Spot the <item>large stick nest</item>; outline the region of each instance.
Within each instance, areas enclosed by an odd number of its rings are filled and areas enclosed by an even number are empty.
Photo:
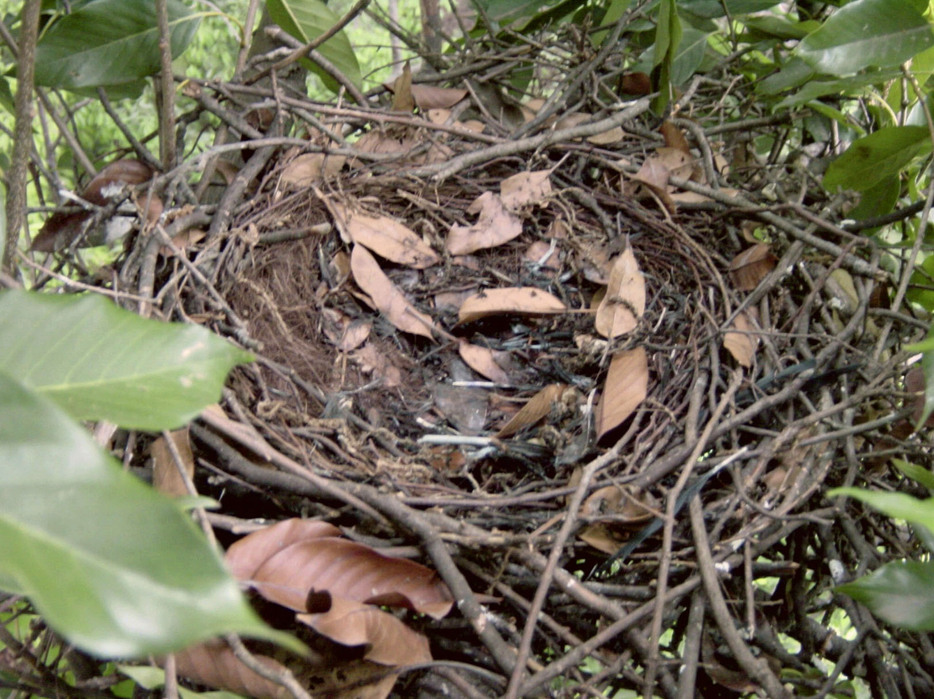
[[[222,405],[229,420],[199,421],[192,426],[199,488],[222,503],[214,523],[240,534],[258,519],[322,517],[369,546],[403,548],[437,570],[459,603],[445,621],[423,624],[437,665],[403,674],[395,691],[493,696],[503,694],[513,675],[515,696],[535,696],[551,691],[593,692],[656,683],[655,693],[672,697],[695,680],[698,695],[831,691],[845,678],[861,677],[878,693],[932,695],[930,642],[923,636],[885,628],[833,586],[912,552],[904,528],[851,502],[828,499],[827,489],[853,484],[913,491],[890,465],[893,457],[929,466],[927,446],[911,432],[902,345],[925,331],[905,305],[889,309],[890,279],[871,240],[841,229],[844,201],[828,199],[805,168],[749,156],[750,133],[782,142],[795,125],[750,112],[756,105],[734,82],[730,101],[713,78],[693,84],[670,120],[686,134],[699,175],[674,175],[663,189],[636,191],[634,175],[667,144],[644,99],[612,106],[582,97],[586,120],[615,119],[626,135],[610,143],[594,144],[579,127],[545,119],[518,140],[469,96],[462,104],[487,122],[480,134],[415,114],[320,104],[257,87],[197,84],[195,116],[210,112],[243,137],[249,159],[232,181],[185,203],[182,170],[163,178],[178,193],[165,225],[175,235],[201,226],[208,235],[176,237],[173,252],[160,231],[139,237],[119,274],[166,318],[200,323],[257,353],[257,363],[235,371]],[[383,273],[437,329],[430,337],[399,330],[351,272],[346,211],[404,225],[438,255],[438,262],[421,269],[377,258]],[[512,175],[548,170],[551,193],[515,209],[522,233],[509,241],[460,257],[445,251],[451,228],[478,222],[470,204]],[[594,313],[612,261],[631,249],[645,279],[646,307],[634,331],[607,339],[594,330]],[[545,316],[516,311],[459,324],[458,308],[468,294],[506,287],[534,287],[561,300],[569,311]],[[647,358],[647,392],[630,417],[599,435],[597,409],[629,383],[607,381],[612,358],[642,348]],[[492,350],[509,382],[492,382],[466,365],[458,351],[464,342]],[[552,386],[546,409],[507,437],[498,432],[534,394]],[[736,255],[763,242],[769,251],[748,285],[738,279]],[[327,152],[333,169],[295,184],[298,155]],[[723,346],[728,331],[740,328],[749,354],[745,359]],[[259,108],[274,116],[265,135],[252,130]],[[275,138],[285,122],[299,138]],[[855,631],[838,635],[844,617]],[[593,70],[594,85],[611,77]]]

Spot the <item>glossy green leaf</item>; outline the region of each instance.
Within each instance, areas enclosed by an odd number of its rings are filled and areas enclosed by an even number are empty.
[[[660,66],[658,83],[659,95],[653,101],[652,107],[658,113],[662,113],[670,101],[673,85],[671,78],[673,62],[682,38],[682,28],[677,12],[676,0],[660,0],[653,56],[653,66]]]
[[[307,43],[329,30],[340,18],[320,0],[267,0],[266,4],[270,18],[284,30],[303,43]],[[342,30],[316,49],[355,85],[360,86],[362,82],[360,67],[347,35]],[[328,87],[336,90],[336,83],[330,75],[310,59],[302,59],[302,64],[319,75]]]
[[[885,83],[899,77],[902,73],[897,69],[887,69],[841,78],[835,78],[823,80],[815,79],[807,79],[798,91],[782,100],[775,109],[791,109],[816,99],[830,95],[834,96],[864,94],[868,87]]]
[[[601,45],[609,34],[611,29],[629,8],[631,4],[632,0],[611,0],[607,6],[600,25],[601,30],[592,35],[592,40],[595,46]]]
[[[717,18],[725,16],[735,17],[745,14],[764,11],[778,4],[775,0],[680,0],[679,5],[683,10],[699,17],[708,18]]]
[[[158,72],[160,65],[156,16],[153,0],[94,0],[56,21],[41,38],[37,47],[35,77],[36,84],[65,89],[89,88],[133,82]],[[175,58],[184,52],[198,27],[200,16],[193,13],[179,0],[168,0],[172,53]]]
[[[925,487],[930,491],[934,492],[934,473],[930,470],[922,466],[899,459],[893,459],[893,463],[899,471],[909,478],[917,482]]]
[[[862,191],[869,189],[884,180],[898,175],[903,168],[922,152],[929,152],[932,147],[927,127],[907,126],[883,128],[869,135],[854,141],[844,153],[830,164],[824,177],[823,184],[828,191],[833,191],[838,188]]]
[[[15,589],[26,592],[42,616],[71,643],[97,655],[123,657],[168,652],[221,633],[234,632],[280,640],[283,635],[271,630],[255,616],[215,551],[178,506],[123,470],[115,460],[101,452],[88,434],[52,402],[10,376],[0,373],[0,580],[13,580]]]
[[[876,616],[891,624],[915,631],[934,631],[934,562],[896,561],[887,564],[873,573],[850,583],[835,588],[867,606]]]
[[[876,491],[850,487],[833,489],[828,492],[829,496],[834,497],[843,495],[851,497],[865,503],[891,517],[922,525],[934,531],[934,498],[920,500],[904,493]]]
[[[814,68],[799,58],[792,57],[779,71],[763,79],[756,87],[756,93],[764,95],[774,95],[784,91],[807,83],[815,74]]]
[[[78,420],[105,419],[125,427],[152,430],[169,429],[183,425],[219,398],[225,377],[234,365],[249,360],[252,356],[198,326],[163,323],[138,317],[97,295],[71,296],[9,291],[0,293],[0,370],[50,398]]]
[[[797,54],[819,72],[839,76],[852,74],[871,66],[892,66],[901,64],[920,52],[934,45],[934,34],[929,23],[910,3],[887,0],[856,0],[833,13],[824,23],[822,27],[806,37],[798,47]]]
[[[687,83],[695,73],[703,60],[707,48],[708,32],[698,30],[688,26],[683,31],[682,38],[673,59],[671,71],[671,81],[673,85],[681,85]]]
[[[896,205],[901,189],[901,182],[897,175],[882,180],[871,188],[862,191],[859,204],[848,213],[848,218],[855,220],[862,220],[881,216],[892,211]],[[863,231],[863,235],[870,235],[875,229]]]

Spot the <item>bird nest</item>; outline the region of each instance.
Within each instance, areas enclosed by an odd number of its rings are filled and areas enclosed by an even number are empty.
[[[351,539],[418,559],[438,572],[458,603],[448,618],[418,625],[430,642],[432,662],[401,675],[396,692],[488,696],[637,689],[673,696],[689,681],[703,697],[723,692],[827,693],[858,677],[876,688],[892,688],[901,675],[917,696],[933,693],[924,636],[888,629],[832,588],[886,561],[912,554],[901,527],[852,503],[828,499],[827,489],[850,484],[916,490],[889,467],[893,457],[929,466],[929,452],[912,430],[903,343],[927,330],[903,305],[892,307],[884,256],[868,237],[842,226],[844,200],[828,199],[801,169],[745,158],[749,131],[776,136],[795,126],[765,117],[739,119],[703,90],[691,94],[694,119],[655,122],[643,98],[573,121],[542,117],[519,138],[507,138],[430,104],[416,114],[318,104],[249,88],[202,84],[191,95],[245,137],[246,165],[231,174],[214,203],[167,209],[166,230],[138,239],[122,271],[163,317],[202,324],[256,353],[256,362],[233,372],[222,408],[191,425],[199,490],[220,500],[215,527],[238,535],[266,522],[299,516],[327,520]],[[308,138],[288,139],[257,133],[234,103],[261,99]]]

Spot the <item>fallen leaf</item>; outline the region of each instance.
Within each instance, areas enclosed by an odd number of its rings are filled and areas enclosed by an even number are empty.
[[[376,260],[366,248],[358,244],[353,247],[351,254],[351,268],[356,283],[372,300],[376,308],[384,314],[397,329],[431,339],[434,324],[431,318],[417,310],[383,272]]]
[[[341,536],[340,530],[332,524],[323,521],[291,518],[256,531],[242,538],[230,546],[225,555],[225,562],[234,577],[241,581],[249,581],[261,564],[283,549],[297,542],[316,538]]]
[[[225,642],[217,640],[213,640],[187,648],[174,654],[177,673],[195,682],[250,697],[266,697],[274,699],[285,699],[292,696],[285,688],[255,673],[240,661]],[[261,655],[254,655],[259,663],[275,672],[283,672],[286,668],[274,659]]]
[[[596,431],[598,440],[624,422],[646,398],[649,378],[647,356],[644,348],[640,346],[632,350],[616,353],[611,360],[603,390],[596,412]]]
[[[485,192],[472,204],[468,212],[475,213],[479,210],[478,222],[469,227],[454,225],[450,228],[445,247],[451,255],[465,255],[478,250],[498,246],[515,238],[522,233],[522,223],[515,215],[509,212],[498,195],[491,192]]]
[[[513,435],[525,428],[534,424],[549,414],[555,402],[560,398],[567,386],[563,384],[552,384],[542,389],[531,398],[496,434],[496,438],[505,438]]]
[[[350,355],[352,360],[356,363],[364,374],[369,375],[374,379],[378,379],[383,387],[390,388],[402,386],[402,373],[400,369],[387,354],[371,343],[364,346]]]
[[[759,338],[756,334],[756,325],[752,309],[740,312],[731,325],[733,329],[724,333],[723,345],[741,366],[748,368],[752,365],[759,342]]]
[[[612,263],[605,295],[598,305],[595,318],[595,328],[603,337],[612,338],[630,332],[635,329],[644,313],[646,300],[645,280],[631,247],[627,247]]]
[[[150,450],[153,460],[153,487],[158,491],[173,497],[180,497],[190,495],[184,479],[166,441],[164,436],[160,436],[150,445]],[[190,442],[188,428],[183,428],[168,433],[180,458],[182,466],[190,481],[193,477],[195,468],[194,458]]]
[[[637,173],[631,177],[632,180],[645,186],[660,200],[665,209],[671,213],[675,212],[675,206],[669,194],[668,182],[670,170],[659,158],[652,156],[645,160]]]
[[[299,189],[311,186],[327,179],[332,179],[338,175],[346,162],[346,156],[340,155],[331,155],[324,153],[306,153],[300,155],[286,165],[279,180],[283,186],[293,189]]]
[[[622,546],[624,540],[612,532],[610,528],[603,524],[586,524],[578,533],[578,538],[594,548],[609,555],[617,553]]]
[[[621,127],[614,127],[610,129],[588,137],[585,140],[596,145],[607,145],[619,142],[624,138],[625,133]],[[593,119],[593,115],[581,112],[576,113],[563,117],[556,122],[555,128],[560,130],[589,122]]]
[[[391,108],[392,111],[410,113],[414,111],[415,104],[412,87],[412,74],[410,64],[407,60],[403,67],[402,74],[394,81],[392,90],[393,94],[393,98]]]
[[[196,228],[192,228],[177,234],[171,238],[173,244],[179,251],[183,251],[204,239],[207,235],[205,231]],[[172,249],[167,246],[161,246],[159,253],[164,257],[171,257],[175,254]]]
[[[551,170],[541,170],[543,171],[520,172],[502,181],[500,187],[501,191],[500,195],[503,204],[508,210],[513,211],[531,204],[540,204],[552,194],[552,189],[550,179]]]
[[[471,322],[491,315],[506,314],[552,314],[565,312],[567,308],[561,300],[549,293],[535,287],[508,287],[484,290],[466,299],[458,312],[458,322],[463,323]]]
[[[740,291],[749,291],[755,289],[763,278],[767,276],[775,267],[778,259],[771,253],[770,246],[764,243],[758,243],[740,253],[730,262],[729,269],[730,277],[734,287]]]
[[[372,216],[358,212],[351,212],[344,205],[337,202],[329,201],[328,205],[338,225],[350,241],[366,247],[373,252],[390,261],[417,269],[424,269],[438,263],[441,259],[420,237],[402,223],[386,216]]]
[[[688,158],[692,157],[689,144],[682,130],[672,122],[664,120],[659,129],[665,141],[666,146],[680,151],[685,154]]]
[[[508,375],[496,361],[494,351],[488,348],[472,344],[462,340],[458,347],[460,356],[468,366],[481,375],[490,380],[502,385],[509,385],[510,381]]]
[[[465,98],[469,92],[465,89],[459,88],[447,88],[421,84],[411,85],[411,91],[416,104],[420,110],[425,111],[436,109],[449,109]]]

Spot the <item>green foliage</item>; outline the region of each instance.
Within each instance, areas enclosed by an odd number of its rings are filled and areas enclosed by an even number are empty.
[[[106,417],[120,424],[142,424],[153,430],[177,426],[218,396],[229,367],[249,357],[201,328],[173,326],[146,320],[117,308],[100,297],[41,297],[25,292],[6,291],[0,297],[0,329],[4,334],[0,371],[0,588],[28,596],[48,622],[72,643],[94,654],[125,657],[167,652],[220,633],[235,632],[283,641],[283,636],[262,625],[213,550],[180,507],[120,468],[111,456],[104,454],[74,418]],[[81,405],[80,395],[88,395],[87,408]]]
[[[831,192],[839,188],[864,192],[878,185],[883,181],[898,176],[904,168],[918,156],[929,154],[931,147],[930,133],[927,127],[913,126],[893,126],[880,129],[869,135],[853,141],[847,151],[830,164],[823,180],[824,187]]]

